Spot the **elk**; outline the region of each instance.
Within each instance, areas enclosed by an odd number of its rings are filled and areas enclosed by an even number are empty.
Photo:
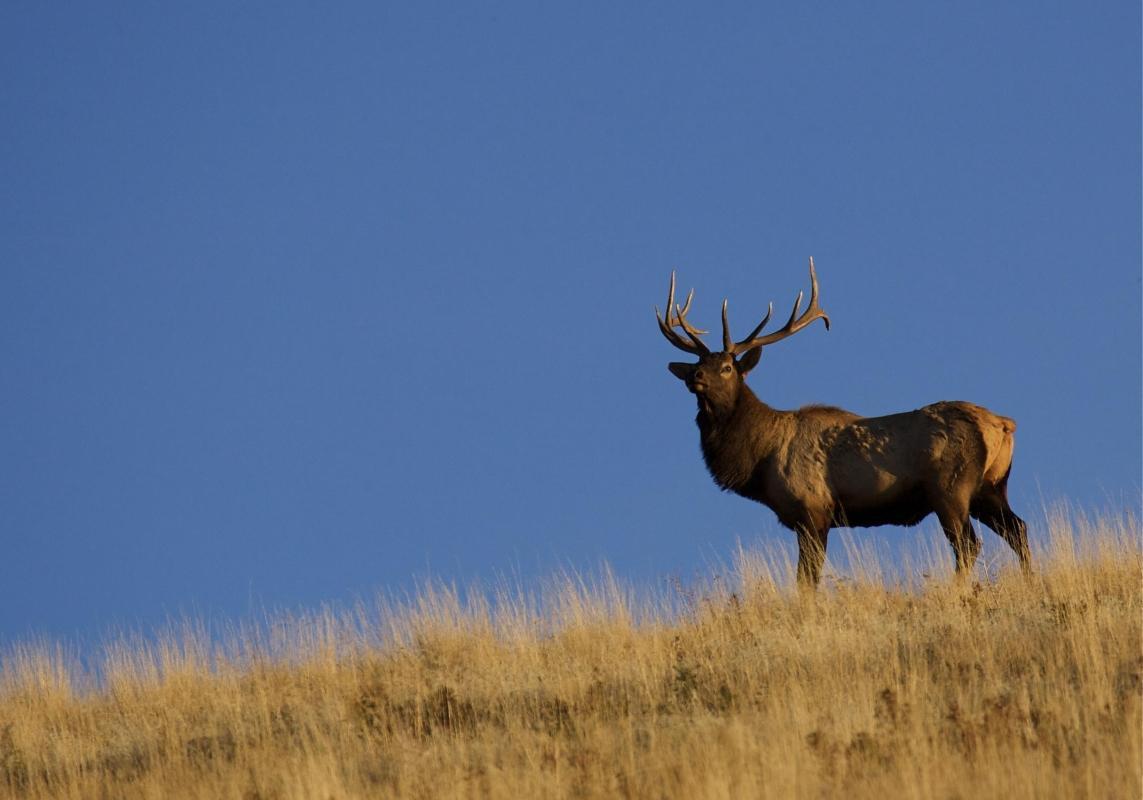
[[[981,546],[969,518],[983,522],[1010,545],[1026,573],[1031,567],[1026,524],[1010,507],[1006,495],[1014,444],[1015,421],[968,402],[947,401],[888,416],[866,417],[832,406],[811,405],[792,411],[774,409],[762,402],[745,383],[746,376],[758,365],[763,348],[788,338],[821,319],[829,330],[830,320],[820,306],[818,282],[812,257],[809,262],[811,292],[808,307],[801,313],[803,293],[799,292],[788,322],[778,330],[762,335],[774,309],[771,302],[764,318],[745,339],[735,342],[731,336],[725,299],[722,306],[723,349],[713,353],[700,337],[707,333],[687,321],[694,289],[680,307],[675,301],[675,274],[671,277],[665,317],[655,308],[659,329],[672,345],[699,358],[697,363],[672,362],[667,367],[697,397],[701,449],[708,470],[718,486],[771,508],[782,525],[796,532],[799,554],[796,575],[801,586],[815,587],[820,581],[829,531],[838,526],[914,525],[934,512],[953,550],[958,577],[971,573]]]

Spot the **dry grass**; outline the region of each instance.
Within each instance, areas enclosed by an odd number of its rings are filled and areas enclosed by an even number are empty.
[[[407,603],[275,621],[213,636],[191,624],[155,639],[118,642],[96,668],[85,670],[68,653],[44,644],[9,652],[0,672],[0,795],[16,797],[127,798],[565,797],[1140,797],[1143,765],[1140,530],[1132,515],[1091,522],[1057,516],[1040,542],[1037,576],[1028,581],[1010,569],[966,585],[942,576],[911,588],[853,575],[808,598],[789,588],[786,564],[742,553],[732,585],[639,600],[610,577],[588,586],[576,578],[559,579],[536,599],[517,592],[465,594],[436,586]]]

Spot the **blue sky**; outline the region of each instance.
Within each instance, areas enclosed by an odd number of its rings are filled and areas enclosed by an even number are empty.
[[[761,398],[782,409],[822,401],[876,416],[944,399],[970,399],[1019,420],[1012,501],[1027,517],[1060,498],[1088,508],[1137,506],[1140,486],[1140,10],[1137,3],[898,3],[851,4],[408,4],[6,4],[0,12],[0,496],[0,643],[34,634],[88,636],[116,625],[148,626],[175,612],[242,616],[255,608],[307,606],[406,587],[427,573],[464,581],[610,563],[619,575],[642,583],[692,573],[743,544],[790,541],[766,508],[717,492],[701,465],[692,399],[664,367],[680,356],[658,333],[651,308],[663,302],[670,269],[698,291],[692,318],[710,328],[726,295],[740,337],[772,301],[782,310],[807,283],[806,257],[814,256],[833,330],[816,326],[769,350],[749,382]],[[939,539],[933,524],[876,532],[889,545]]]

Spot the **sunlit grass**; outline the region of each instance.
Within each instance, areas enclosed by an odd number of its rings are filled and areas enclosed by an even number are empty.
[[[829,573],[821,591],[808,597],[792,587],[789,551],[739,550],[731,566],[708,579],[658,592],[636,591],[606,569],[594,578],[562,573],[536,588],[425,585],[412,597],[211,628],[199,620],[183,621],[152,637],[118,637],[93,661],[49,641],[17,646],[0,660],[0,796],[268,798],[417,797],[1138,797],[1143,786],[1143,599],[1139,521],[1130,513],[1096,518],[1060,510],[1035,535],[1036,573],[1026,580],[1010,560],[981,564],[976,581],[956,582],[944,550],[892,570],[860,537],[838,536],[846,569]]]

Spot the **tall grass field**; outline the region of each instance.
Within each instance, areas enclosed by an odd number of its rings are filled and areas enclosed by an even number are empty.
[[[460,590],[430,583],[409,599],[218,627],[190,620],[154,636],[119,638],[94,656],[49,642],[9,646],[0,663],[0,796],[15,798],[451,798],[1058,798],[1139,798],[1143,792],[1143,590],[1139,522],[1132,513],[1093,518],[1055,513],[1033,533],[1036,572],[1026,579],[1010,559],[958,582],[947,559],[894,572],[859,553],[814,595],[796,590],[784,559],[744,550],[727,576],[693,585],[639,592],[607,573],[594,580],[564,574],[539,588]]]

